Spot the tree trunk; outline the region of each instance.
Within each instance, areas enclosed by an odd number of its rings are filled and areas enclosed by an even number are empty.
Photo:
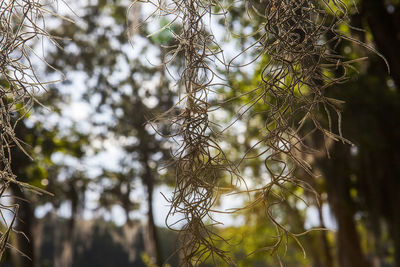
[[[77,207],[77,203],[73,201],[72,200],[71,207],[71,216],[67,222],[66,230],[66,234],[62,241],[61,250],[58,255],[59,259],[55,265],[53,266],[58,267],[70,267],[73,265],[74,253],[74,245],[73,247],[74,241],[75,227],[76,223]],[[61,240],[58,241],[61,242]]]
[[[144,240],[147,253],[153,263],[160,267],[161,267],[163,262],[162,259],[159,241],[154,220],[153,203],[153,193],[155,182],[155,176],[149,164],[151,155],[155,151],[159,151],[159,147],[155,147],[155,141],[143,126],[146,124],[145,113],[146,109],[142,102],[138,101],[135,106],[137,107],[136,111],[141,119],[138,121],[135,128],[138,129],[138,139],[140,140],[140,144],[138,148],[138,153],[140,154],[139,159],[143,167],[142,181],[147,190],[147,205],[148,209],[147,218],[147,223]],[[138,113],[142,111],[142,114]]]
[[[327,267],[333,267],[334,262],[333,259],[331,252],[331,249],[328,240],[326,231],[320,231],[321,242],[323,247],[323,251],[324,255],[323,254],[325,265]],[[320,223],[320,227],[322,228],[326,228],[324,220],[321,206],[318,206],[318,211]]]
[[[147,202],[148,208],[147,221],[147,225],[145,233],[145,241],[146,251],[151,259],[153,263],[157,264],[157,266],[162,267],[162,259],[159,244],[158,236],[156,230],[156,226],[154,221],[153,202],[154,178],[148,165],[146,165],[146,169],[144,177],[144,182],[146,186],[147,190]]]
[[[370,266],[363,254],[360,244],[360,240],[359,235],[356,229],[354,218],[354,213],[352,205],[353,202],[350,195],[350,179],[349,154],[348,147],[341,143],[337,142],[333,144],[332,159],[322,158],[318,160],[325,178],[328,196],[328,200],[336,218],[338,226],[337,239],[339,267],[347,267],[362,266],[366,267]]]
[[[25,256],[18,252],[13,253],[13,267],[35,267],[34,239],[33,232],[32,233],[35,218],[34,217],[34,212],[32,208],[30,203],[24,200],[26,199],[24,194],[21,190],[15,183],[11,185],[12,194],[16,197],[14,201],[19,207],[17,217],[14,228],[18,232],[16,235],[16,248],[22,252]]]

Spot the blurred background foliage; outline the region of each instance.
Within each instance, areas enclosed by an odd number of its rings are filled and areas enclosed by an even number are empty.
[[[163,208],[154,204],[154,191],[157,186],[173,184],[174,173],[165,163],[170,157],[169,150],[173,145],[159,137],[145,121],[171,108],[176,98],[170,87],[173,82],[164,68],[159,66],[164,56],[162,46],[175,41],[167,29],[149,38],[144,38],[152,31],[151,27],[141,27],[136,30],[132,49],[127,33],[126,17],[140,14],[140,9],[128,10],[129,1],[98,0],[70,4],[78,15],[75,24],[65,21],[54,21],[53,34],[62,37],[59,42],[61,49],[49,49],[48,63],[66,74],[66,80],[61,84],[56,84],[39,98],[51,111],[37,105],[19,124],[15,131],[19,139],[24,140],[26,149],[36,160],[30,161],[20,150],[13,148],[13,170],[20,180],[51,192],[54,196],[38,196],[15,185],[11,187],[14,198],[8,201],[20,204],[16,230],[25,233],[12,235],[12,242],[17,249],[9,250],[2,260],[1,266],[161,266],[162,262],[178,267],[180,256],[173,254],[177,234],[155,223],[155,216]],[[366,48],[344,40],[339,43],[337,49],[344,57],[352,59],[367,56],[368,60],[357,63],[357,68],[350,73],[346,83],[330,87],[326,92],[327,96],[343,100],[343,133],[355,146],[338,142],[329,144],[330,158],[323,152],[305,156],[320,176],[315,179],[299,169],[297,177],[313,186],[320,195],[318,204],[312,193],[302,192],[306,202],[288,194],[288,201],[274,212],[278,222],[285,225],[294,233],[301,233],[314,227],[331,229],[310,232],[297,237],[299,242],[289,237],[289,245],[272,254],[269,248],[274,242],[275,227],[265,221],[265,207],[258,205],[240,211],[234,224],[217,226],[217,231],[229,241],[219,245],[229,252],[239,266],[311,266],[317,267],[400,266],[400,95],[400,2],[395,0],[358,0],[358,12],[351,6],[351,24],[361,31],[343,25],[342,29],[353,37],[375,47],[388,61],[391,69],[389,74],[383,60]],[[229,144],[227,153],[239,159],[259,136],[256,119],[251,121],[241,117],[242,134],[232,131],[224,141]],[[234,97],[258,86],[262,62],[251,72],[230,72],[232,90],[220,89],[219,93],[229,97]],[[251,184],[262,184],[265,179],[263,164],[257,157],[247,161],[242,173]],[[256,21],[251,25],[242,21],[241,14],[231,13],[229,18],[236,32],[245,32],[247,27],[258,27]],[[222,111],[223,120],[229,121],[236,115],[235,111],[247,101],[237,98]],[[314,133],[306,142],[324,152],[323,136]],[[120,207],[119,215],[125,218],[125,223],[116,225],[115,218],[108,216],[115,206]],[[118,148],[118,153],[104,153],[110,146]],[[51,67],[41,75],[58,75]],[[97,158],[98,165],[90,167],[91,158]],[[161,26],[166,25],[167,20],[154,21]],[[241,43],[238,39],[234,49],[240,49]],[[179,62],[170,68],[179,71]],[[168,135],[168,131],[161,126],[159,130]],[[90,210],[90,218],[83,215]],[[214,266],[206,263],[202,266]]]

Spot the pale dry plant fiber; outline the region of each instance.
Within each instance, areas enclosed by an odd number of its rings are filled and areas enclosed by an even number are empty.
[[[224,191],[219,185],[225,176],[230,177],[233,188],[243,180],[238,169],[253,157],[260,157],[264,159],[265,166],[271,181],[260,188],[249,189],[243,192],[253,196],[251,204],[242,208],[249,208],[259,204],[265,205],[266,215],[276,227],[275,245],[252,252],[268,250],[273,254],[283,245],[287,250],[288,238],[293,238],[304,252],[298,237],[306,233],[291,233],[274,215],[273,210],[290,195],[302,199],[288,189],[288,185],[294,185],[317,195],[313,188],[303,181],[293,176],[294,167],[301,167],[310,175],[314,176],[310,165],[302,159],[302,153],[313,153],[314,149],[305,145],[304,140],[309,134],[318,131],[327,139],[351,144],[341,134],[341,111],[342,101],[326,97],[325,93],[328,87],[345,82],[349,68],[354,68],[353,64],[365,58],[347,61],[334,51],[337,44],[343,39],[355,42],[376,52],[374,49],[343,34],[338,29],[341,24],[348,24],[348,7],[341,1],[274,0],[254,1],[244,1],[247,20],[262,22],[253,33],[241,38],[253,41],[228,63],[224,59],[224,54],[206,21],[212,16],[222,17],[228,26],[229,13],[235,3],[210,0],[191,0],[155,1],[134,1],[132,7],[140,3],[154,7],[156,12],[143,21],[143,26],[150,17],[167,17],[171,22],[152,34],[167,30],[173,35],[176,45],[167,48],[164,65],[166,69],[182,56],[185,63],[176,86],[179,92],[179,100],[172,109],[153,120],[156,129],[158,123],[169,124],[171,134],[167,136],[178,145],[172,150],[173,160],[172,165],[176,171],[175,191],[170,201],[171,209],[166,222],[171,229],[179,231],[180,245],[177,251],[182,257],[182,266],[195,266],[209,259],[217,265],[217,257],[229,264],[236,264],[229,258],[229,253],[218,248],[217,243],[221,241],[229,242],[215,232],[212,226],[219,223],[212,218],[213,206]],[[251,95],[251,99],[239,110],[237,121],[245,116],[250,119],[256,115],[252,108],[256,105],[264,105],[264,126],[259,129],[263,136],[243,157],[239,163],[232,163],[219,145],[226,129],[217,131],[218,127],[210,119],[210,112],[229,104],[231,99],[212,105],[218,87],[224,86],[229,88],[227,77],[216,71],[215,65],[217,61],[225,66],[227,74],[256,61],[264,64],[259,86],[243,94],[239,98]],[[254,58],[247,64],[234,64],[237,60],[250,54]],[[178,213],[183,219],[171,223],[169,219]],[[176,31],[171,28],[172,24],[180,24]],[[219,84],[214,81],[226,81],[226,85]],[[177,229],[177,223],[184,226]],[[334,73],[342,73],[337,78]],[[231,34],[227,26],[226,33]]]
[[[39,42],[51,41],[55,44],[55,39],[46,32],[46,17],[57,16],[49,7],[57,1],[25,0],[0,0],[0,132],[0,156],[1,160],[0,179],[0,215],[1,223],[6,230],[2,230],[0,240],[0,259],[6,248],[12,248],[18,250],[8,242],[11,232],[24,235],[24,233],[17,232],[13,228],[14,223],[18,218],[18,204],[12,204],[13,198],[8,189],[11,183],[17,184],[21,190],[29,190],[37,194],[48,193],[40,189],[19,181],[12,171],[12,149],[21,149],[27,156],[26,160],[32,160],[24,148],[25,144],[15,136],[15,131],[18,121],[25,117],[35,103],[40,104],[34,96],[41,91],[45,90],[46,82],[39,79],[33,65],[34,60],[39,61],[43,64],[49,65],[34,51],[34,45]]]

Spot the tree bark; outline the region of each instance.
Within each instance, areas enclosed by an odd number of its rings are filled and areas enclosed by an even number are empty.
[[[324,259],[324,260],[326,267],[333,267],[334,262],[333,259],[331,252],[331,249],[328,240],[326,231],[320,231],[321,242],[323,247]],[[322,228],[326,228],[322,211],[322,207],[320,206],[318,206],[318,212],[320,223],[320,227]]]
[[[19,206],[16,222],[14,228],[18,233],[16,235],[16,248],[22,252],[25,256],[18,252],[13,253],[13,266],[18,267],[35,267],[35,260],[34,237],[32,232],[34,224],[34,211],[29,202],[27,202],[24,194],[21,190],[16,184],[12,184],[11,187],[13,194],[16,198],[14,199],[15,203]]]
[[[147,252],[152,259],[152,262],[156,263],[160,267],[162,266],[162,260],[158,237],[156,230],[156,227],[154,219],[153,202],[154,180],[150,167],[146,164],[146,169],[144,177],[144,182],[146,186],[147,190],[147,204],[148,208],[146,233],[147,233],[146,237],[147,241],[145,244],[147,243],[146,248]]]
[[[59,258],[55,263],[54,267],[70,267],[73,265],[74,253],[74,239],[76,221],[78,204],[78,199],[72,199],[71,202],[71,217],[68,219],[66,227],[66,236],[57,242],[61,242],[62,239],[61,249],[62,250],[58,252],[57,258],[58,256]]]
[[[350,171],[348,154],[349,156],[348,148],[343,144],[337,142],[333,144],[332,159],[322,158],[318,160],[325,178],[328,195],[328,200],[337,220],[338,228],[337,235],[338,257],[340,267],[347,267],[362,266],[366,267],[370,266],[363,253],[360,244],[360,239],[355,225],[354,216],[354,211],[352,205],[353,202],[350,195]]]
[[[159,147],[157,147],[156,142],[143,126],[146,124],[145,107],[141,101],[137,101],[135,107],[139,119],[136,123],[135,128],[139,131],[137,136],[140,141],[137,152],[140,154],[139,159],[143,168],[142,181],[147,190],[147,206],[148,210],[147,217],[147,227],[144,240],[145,241],[146,251],[154,264],[161,267],[163,262],[161,254],[160,243],[158,237],[154,220],[153,201],[153,194],[155,182],[155,176],[149,164],[151,155],[156,151],[159,151]]]

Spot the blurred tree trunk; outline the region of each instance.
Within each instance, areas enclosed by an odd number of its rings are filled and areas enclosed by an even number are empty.
[[[16,184],[12,183],[10,188],[14,197],[13,202],[19,206],[17,217],[14,228],[17,233],[15,236],[16,244],[16,248],[27,256],[25,256],[18,252],[13,253],[13,267],[35,267],[35,263],[36,259],[35,254],[35,243],[33,233],[33,228],[35,225],[34,208],[28,198],[29,194],[34,194],[32,191],[22,191],[25,190]],[[19,181],[23,182],[27,182],[25,172],[27,167],[32,161],[18,147],[14,147],[12,151],[12,160],[11,165],[13,173],[17,176]],[[28,130],[22,122],[20,122],[15,129],[15,133],[18,138],[26,136]],[[28,192],[28,194],[24,193]]]
[[[160,267],[162,266],[162,261],[158,236],[156,231],[156,227],[154,219],[153,202],[154,178],[149,167],[150,166],[146,166],[146,170],[144,178],[145,185],[147,189],[147,206],[148,210],[147,217],[146,237],[145,239],[146,251],[153,261],[155,263]]]
[[[336,141],[330,151],[332,158],[330,159],[326,157],[317,158],[317,164],[319,165],[325,179],[328,196],[328,201],[337,221],[338,230],[337,235],[338,259],[339,267],[370,266],[365,257],[361,248],[359,235],[357,231],[354,219],[354,211],[353,202],[350,195],[350,185],[349,148],[345,145]]]
[[[160,267],[162,266],[162,260],[160,248],[159,239],[157,234],[156,227],[154,219],[153,202],[153,193],[154,189],[155,179],[153,172],[149,165],[149,156],[148,154],[151,148],[149,146],[150,137],[147,132],[144,128],[139,129],[139,136],[141,141],[141,145],[139,147],[141,155],[141,161],[144,168],[144,171],[142,175],[142,180],[147,190],[147,206],[148,210],[147,217],[147,225],[145,233],[145,243],[146,251],[151,259],[153,263]]]
[[[328,240],[326,231],[320,231],[320,239],[323,247],[324,261],[326,266],[329,267],[333,267],[334,265],[334,261],[332,255],[330,246]],[[320,223],[320,227],[322,228],[326,228],[323,215],[322,209],[321,205],[317,205],[318,212]]]
[[[79,201],[78,195],[74,189],[70,190],[71,212],[71,217],[67,220],[66,231],[64,236],[61,232],[60,235],[60,239],[55,241],[59,243],[62,242],[60,247],[61,251],[56,252],[56,257],[54,261],[54,267],[70,267],[73,265],[74,255],[74,251],[75,229],[78,211],[78,207]]]
[[[39,267],[41,267],[41,249],[43,242],[44,233],[43,231],[44,225],[43,220],[38,220],[40,219],[35,218],[35,225],[32,231],[34,238],[34,252],[33,254],[35,255],[34,260],[34,266]]]
[[[14,267],[35,267],[35,262],[36,258],[35,256],[33,229],[35,222],[34,211],[30,203],[26,200],[26,196],[16,184],[11,184],[12,195],[15,196],[14,202],[20,206],[18,210],[17,219],[14,228],[17,233],[15,237],[16,242],[15,247],[27,256],[25,256],[18,252],[13,253],[12,261]],[[14,166],[17,165],[15,160],[14,162]]]
[[[155,178],[154,171],[150,165],[151,155],[156,151],[160,150],[154,137],[150,135],[144,126],[147,122],[145,114],[146,108],[141,101],[136,100],[134,105],[136,109],[135,110],[137,116],[138,114],[138,120],[134,123],[138,133],[137,136],[140,141],[137,147],[137,151],[139,155],[139,160],[143,169],[141,176],[142,181],[147,191],[147,224],[144,239],[146,252],[154,265],[161,267],[163,262],[162,259],[159,240],[154,219],[153,202],[153,194],[155,183]]]
[[[63,241],[59,240],[58,241],[58,242],[62,242],[61,251],[59,255],[59,259],[55,262],[54,266],[57,267],[71,267],[73,263],[73,253],[74,249],[73,245],[74,241],[74,232],[76,219],[75,221],[75,214],[68,219],[66,233],[66,235]]]

